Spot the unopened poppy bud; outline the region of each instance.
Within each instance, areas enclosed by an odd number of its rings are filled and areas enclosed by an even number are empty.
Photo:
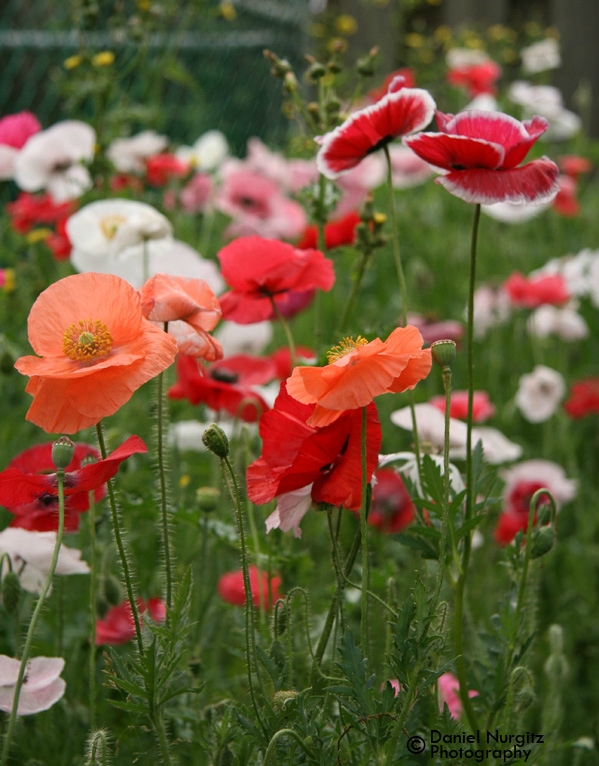
[[[284,79],[283,86],[285,91],[290,93],[298,90],[298,83],[294,73],[291,70],[284,75]]]
[[[216,424],[212,424],[204,433],[202,437],[202,441],[206,448],[222,459],[225,459],[229,453],[229,444],[227,436],[221,428]]]
[[[197,489],[196,496],[199,508],[205,512],[211,512],[217,509],[220,498],[220,490],[215,487],[205,486]]]
[[[431,351],[432,357],[437,364],[442,367],[450,367],[456,359],[456,344],[453,340],[447,339],[443,340],[436,341],[431,344]]]
[[[341,106],[341,102],[337,98],[331,97],[327,102],[325,106],[327,113],[331,114],[335,114],[339,112]]]
[[[2,602],[8,614],[13,615],[17,613],[20,605],[22,590],[19,578],[17,574],[10,569],[4,576],[2,580]]]
[[[553,548],[555,541],[555,533],[552,526],[544,526],[534,532],[531,547],[531,559],[536,559],[546,554]]]
[[[326,67],[321,63],[317,61],[311,64],[306,73],[306,76],[310,81],[315,82],[317,81],[326,75]]]
[[[75,446],[73,442],[66,436],[62,436],[52,444],[52,460],[56,468],[64,471],[71,462],[73,458]]]
[[[288,61],[280,58],[270,50],[263,50],[263,56],[273,64],[271,71],[271,75],[283,78],[287,75],[286,74],[291,72],[292,68]]]
[[[282,710],[287,703],[291,700],[295,699],[298,695],[297,691],[289,690],[280,690],[274,694],[273,699],[273,706],[275,710]]]

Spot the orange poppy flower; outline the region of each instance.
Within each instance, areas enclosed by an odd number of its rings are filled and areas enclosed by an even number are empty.
[[[176,339],[181,353],[210,361],[215,361],[222,358],[223,352],[219,342],[207,334],[215,328],[222,315],[219,301],[205,281],[197,278],[191,279],[160,273],[147,280],[139,292],[143,314],[148,319],[154,322],[169,323],[168,332]]]
[[[25,390],[35,397],[26,417],[47,432],[70,434],[98,423],[103,417],[111,415],[130,399],[136,389],[171,365],[177,353],[177,344],[172,338],[143,317],[138,295],[134,288],[122,279],[110,274],[86,273],[66,277],[51,285],[35,301],[28,318],[28,337],[37,356],[22,356],[14,365],[20,372],[31,378]]]
[[[417,383],[428,375],[432,365],[430,349],[422,349],[423,337],[415,327],[396,328],[384,342],[377,338],[370,342],[361,337],[356,339],[346,338],[328,354],[329,364],[324,367],[296,367],[286,384],[288,393],[301,403],[318,405],[307,422],[312,426],[324,426],[333,422],[346,410],[367,406],[377,396],[384,393],[399,393],[415,387]]]

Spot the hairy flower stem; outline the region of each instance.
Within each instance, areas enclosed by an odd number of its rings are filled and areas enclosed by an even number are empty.
[[[401,259],[399,237],[399,230],[395,204],[395,199],[392,180],[392,168],[390,155],[388,145],[384,145],[384,149],[387,165],[387,183],[389,194],[389,205],[392,227],[392,238],[394,258],[399,282],[401,299],[400,314],[402,325],[407,327],[407,287]],[[407,392],[412,422],[412,430],[414,449],[419,477],[421,473],[420,448],[414,402],[414,394],[412,388]]]
[[[107,485],[109,501],[113,525],[113,532],[117,548],[119,555],[128,598],[133,618],[137,644],[140,655],[143,657],[144,651],[144,647],[140,620],[137,605],[134,594],[132,580],[120,525],[121,524],[112,480],[108,480]],[[107,458],[107,453],[101,421],[96,425],[97,437],[102,459]]]
[[[473,477],[472,440],[473,417],[474,373],[474,351],[473,347],[474,327],[474,294],[475,288],[477,243],[481,206],[476,203],[471,242],[467,330],[467,380],[468,398],[467,421],[466,466],[466,499],[465,520],[466,524],[474,517],[475,491]],[[464,536],[461,566],[461,570],[456,582],[454,597],[454,640],[456,659],[456,669],[460,687],[460,698],[472,732],[478,731],[479,725],[468,692],[464,655],[463,638],[463,617],[465,585],[471,550],[471,532]]]
[[[369,509],[367,490],[367,408],[362,406],[361,458],[362,479],[361,494],[360,521],[362,560],[361,616],[360,635],[362,653],[366,656],[368,652],[368,601],[369,579],[368,538],[368,529],[367,520]]]
[[[92,730],[96,727],[96,632],[97,608],[96,604],[97,594],[97,572],[98,566],[96,544],[96,528],[94,492],[92,490],[89,494],[88,524],[89,526],[91,555],[90,566],[90,644],[89,669],[89,708],[90,726]]]
[[[289,324],[281,313],[272,295],[271,294],[270,299],[273,310],[283,329],[284,330],[290,352],[291,364],[292,370],[296,365],[296,353],[294,340]]]
[[[23,684],[37,622],[53,579],[57,564],[64,531],[64,517],[65,513],[64,498],[64,469],[57,469],[56,474],[59,506],[58,511],[59,516],[56,540],[49,569],[31,618],[21,658],[21,662],[14,692],[12,707],[4,740],[0,765],[6,766],[15,725],[21,689]]]
[[[240,491],[232,464],[228,457],[221,458],[222,465],[226,467],[229,479],[229,485],[234,502],[241,553],[241,559],[245,596],[245,644],[248,684],[252,705],[257,719],[262,731],[266,734],[266,728],[257,703],[252,672],[252,666],[256,661],[255,632],[253,602],[249,572],[247,549]]]
[[[159,481],[160,500],[165,569],[166,585],[166,602],[168,610],[172,608],[172,566],[169,527],[169,519],[166,472],[164,444],[164,371],[157,376],[157,454]],[[164,331],[168,332],[168,323],[164,322]]]

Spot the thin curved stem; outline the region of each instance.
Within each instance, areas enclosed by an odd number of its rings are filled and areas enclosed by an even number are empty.
[[[362,561],[361,621],[360,632],[362,652],[366,657],[368,648],[368,600],[369,578],[368,539],[368,529],[367,520],[369,509],[367,494],[367,408],[362,406],[361,452],[361,466],[362,476],[360,518]]]
[[[58,511],[59,515],[56,540],[49,569],[43,584],[42,589],[31,618],[26,638],[15,688],[11,712],[3,744],[2,754],[0,762],[1,766],[6,766],[17,717],[18,705],[37,622],[51,585],[58,561],[64,530],[64,517],[65,513],[64,500],[64,469],[58,469],[56,473],[59,505]]]
[[[113,532],[119,555],[129,603],[132,613],[134,623],[136,639],[139,652],[143,656],[144,648],[141,625],[134,593],[132,580],[120,526],[120,521],[112,479],[107,482],[108,495],[113,525]],[[103,459],[107,457],[107,452],[105,444],[101,420],[96,426],[97,436],[101,454]]]
[[[291,366],[293,369],[296,365],[296,355],[295,344],[289,324],[281,313],[275,301],[273,296],[269,296],[273,310],[277,318],[280,322],[286,336],[291,358]]]

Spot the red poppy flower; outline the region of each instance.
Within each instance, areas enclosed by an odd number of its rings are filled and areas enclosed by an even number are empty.
[[[483,62],[454,68],[448,71],[447,76],[447,81],[452,85],[464,88],[472,98],[482,94],[494,94],[496,91],[495,84],[501,75],[502,71],[500,66],[495,61],[488,60]]]
[[[188,174],[190,170],[190,166],[172,154],[165,153],[152,156],[146,160],[146,176],[148,183],[154,186],[164,186],[172,179],[182,178]]]
[[[426,127],[431,121],[434,113],[435,105],[433,98],[426,90],[405,87],[405,79],[400,76],[393,79],[386,95],[375,103],[351,115],[343,124],[319,139],[320,145],[316,160],[319,172],[332,180],[342,173],[355,167],[368,155],[382,148],[396,138],[413,133]]]
[[[238,367],[233,367],[231,361],[226,359],[210,368],[199,365],[196,359],[185,355],[179,355],[177,362],[178,381],[168,390],[168,397],[172,399],[187,399],[194,405],[203,404],[216,411],[225,411],[233,417],[237,417],[246,422],[256,422],[262,413],[268,410],[268,403],[253,389],[254,382],[248,383],[248,378],[241,374]],[[272,364],[268,363],[269,371],[274,372]],[[260,374],[264,374],[261,366]],[[230,369],[226,369],[229,362]],[[249,379],[256,381],[255,377]]]
[[[351,211],[343,217],[339,219],[326,224],[324,230],[325,246],[327,250],[333,249],[345,245],[350,245],[354,243],[356,239],[356,228],[361,220],[359,215],[356,211]],[[296,246],[300,249],[305,249],[316,248],[318,243],[318,228],[316,225],[307,227],[302,237]]]
[[[530,507],[530,501],[535,492],[545,487],[545,483],[534,481],[520,481],[511,490],[507,498],[506,508],[499,517],[494,536],[497,543],[505,545],[509,544],[520,530],[527,530]],[[548,504],[548,500],[543,501],[542,493],[539,498],[538,509]],[[535,513],[534,524],[538,518]]]
[[[117,645],[126,643],[135,637],[135,626],[131,609],[129,602],[125,602],[109,609],[104,619],[96,621],[96,645],[104,644]],[[166,617],[166,605],[160,598],[154,597],[145,602],[141,599],[137,600],[138,612],[140,616],[147,610],[153,622],[162,622]]]
[[[219,297],[224,318],[241,324],[250,324],[268,319],[273,313],[272,300],[278,305],[284,304],[288,292],[307,292],[317,288],[329,291],[333,285],[335,278],[332,262],[324,257],[319,250],[300,250],[280,241],[251,236],[239,238],[222,249],[218,254],[223,277],[232,290]]]
[[[562,155],[558,160],[558,164],[563,173],[577,181],[581,175],[588,173],[592,170],[592,163],[587,159],[579,155]]]
[[[66,230],[67,218],[56,220],[55,231],[49,234],[45,239],[45,243],[51,250],[56,260],[65,260],[69,258],[72,250],[72,246]]]
[[[484,391],[475,391],[473,399],[473,422],[483,422],[495,413],[495,408],[490,401],[488,394]],[[450,417],[465,420],[468,412],[468,392],[456,390],[451,392]],[[445,414],[445,395],[440,395],[431,398],[429,403]]]
[[[355,509],[361,506],[362,464],[361,460],[362,415],[359,409],[343,412],[333,424],[321,428],[309,426],[307,422],[315,406],[298,402],[288,394],[284,383],[272,409],[263,415],[260,421],[260,433],[263,444],[261,457],[248,467],[246,475],[248,497],[256,504],[263,504],[279,497],[279,507],[266,523],[268,528],[279,527],[284,531],[291,529],[299,536],[299,520],[309,508],[312,501]],[[370,404],[367,413],[367,478],[369,482],[376,467],[381,443],[381,429],[375,404]],[[287,504],[283,498],[299,490],[296,503]]]
[[[508,295],[512,305],[532,309],[547,304],[559,306],[567,302],[571,297],[564,278],[561,274],[545,275],[528,278],[519,272],[515,272],[503,283],[503,290]]]
[[[486,204],[507,201],[518,203],[538,203],[551,201],[558,192],[557,180],[559,173],[558,166],[546,157],[532,161],[522,166],[518,166],[535,142],[549,127],[548,120],[539,116],[520,122],[511,116],[497,112],[465,111],[454,116],[436,111],[439,133],[423,133],[404,139],[404,143],[423,159],[444,174],[435,180],[457,197],[471,203]]]
[[[36,531],[55,531],[58,527],[58,499],[57,478],[51,456],[52,443],[29,448],[14,458],[6,469],[0,473],[0,504],[16,516],[10,525]],[[86,444],[76,444],[73,458],[65,472],[65,531],[77,531],[79,524],[79,514],[89,509],[89,492],[94,492],[94,499],[99,502],[105,495],[105,482],[116,474],[121,463],[133,454],[148,451],[144,443],[138,436],[131,436],[105,459],[100,459],[96,449]],[[81,465],[88,456],[96,458],[96,462]]]
[[[255,565],[248,566],[252,600],[255,607],[264,609],[268,611],[273,603],[282,598],[279,589],[282,579],[278,575],[270,577],[270,588],[269,586],[268,573],[264,571],[259,571]],[[217,588],[219,596],[226,602],[238,606],[243,606],[245,602],[245,591],[242,570],[227,572],[221,576],[218,582]],[[270,597],[272,594],[272,602]]]
[[[566,175],[560,175],[558,181],[559,185],[559,189],[558,193],[554,199],[552,205],[553,209],[560,215],[567,217],[574,217],[578,215],[580,211],[580,204],[577,197],[577,181],[573,177]]]
[[[599,414],[599,378],[589,378],[573,384],[568,398],[563,407],[570,417],[577,419],[590,414]]]
[[[414,517],[413,506],[410,496],[400,475],[391,468],[383,468],[375,472],[372,494],[372,503],[367,522],[382,533],[391,534],[401,531],[411,523]]]
[[[11,224],[14,230],[20,233],[26,233],[39,224],[53,224],[60,220],[68,218],[76,209],[76,203],[69,201],[61,203],[56,203],[50,194],[46,193],[37,195],[26,192],[21,192],[15,201],[7,204],[5,209],[11,220]]]

